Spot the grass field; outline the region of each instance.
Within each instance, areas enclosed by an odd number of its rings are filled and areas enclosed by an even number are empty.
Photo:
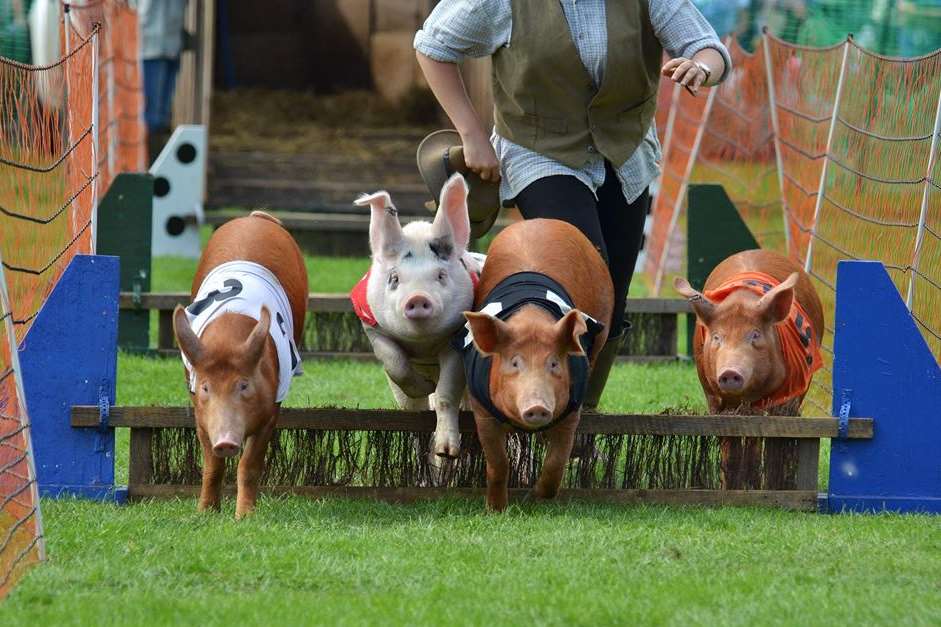
[[[481,500],[452,499],[406,506],[354,501],[263,497],[254,516],[236,524],[231,498],[221,514],[197,514],[193,500],[156,501],[119,506],[64,500],[42,502],[49,561],[32,569],[0,606],[0,625],[409,624],[511,625],[524,624],[890,624],[935,625],[941,623],[941,525],[937,518],[918,516],[829,516],[761,509],[590,505],[525,502],[513,504],[504,515],[485,515]],[[695,371],[690,364],[616,365],[601,409],[607,411],[655,413],[676,405],[705,408]],[[378,364],[307,361],[285,404],[390,407],[391,397]],[[178,405],[188,403],[180,362],[121,354],[118,365],[118,404]],[[312,289],[344,292],[361,271],[363,260],[312,260]],[[154,278],[154,290],[186,290],[194,263],[162,259]],[[127,478],[127,431],[119,429],[117,459],[118,483]]]

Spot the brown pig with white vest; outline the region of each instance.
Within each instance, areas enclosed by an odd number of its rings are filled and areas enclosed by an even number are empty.
[[[176,308],[173,319],[175,333],[183,357],[187,381],[195,412],[197,433],[203,452],[203,474],[198,509],[219,509],[226,458],[243,453],[238,465],[236,517],[240,518],[253,511],[268,445],[275,428],[281,403],[289,389],[292,377],[302,372],[297,346],[303,330],[308,292],[308,275],[300,249],[278,220],[258,210],[247,217],[232,220],[215,231],[201,257],[192,286],[192,305]]]
[[[538,498],[553,498],[558,492],[571,451],[591,367],[599,349],[606,341],[614,300],[611,277],[600,254],[576,227],[558,220],[537,219],[511,224],[492,241],[477,291],[474,312],[466,312],[467,326],[454,337],[454,347],[462,351],[469,394],[487,465],[487,508],[499,512],[507,506],[508,459],[506,446],[509,431],[543,432],[549,446],[543,468],[533,491]]]

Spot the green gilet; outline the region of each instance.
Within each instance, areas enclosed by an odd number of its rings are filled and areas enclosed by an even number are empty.
[[[607,57],[602,85],[596,87],[580,58],[559,0],[512,0],[512,31],[510,45],[499,49],[492,57],[495,126],[497,133],[513,142],[574,168],[581,167],[599,152],[617,168],[631,156],[648,131],[655,112],[663,50],[650,22],[647,0],[606,1]]]

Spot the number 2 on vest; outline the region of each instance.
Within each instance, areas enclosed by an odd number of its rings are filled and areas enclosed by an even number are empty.
[[[216,290],[211,291],[203,298],[194,302],[186,309],[188,313],[194,316],[199,316],[212,302],[221,302],[234,297],[242,291],[243,287],[241,282],[236,279],[226,279],[222,285],[228,289],[224,291]]]

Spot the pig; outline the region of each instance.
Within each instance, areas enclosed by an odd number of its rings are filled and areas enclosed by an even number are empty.
[[[486,459],[486,507],[491,511],[500,512],[507,506],[507,435],[512,431],[541,432],[549,443],[542,471],[533,489],[537,498],[553,498],[558,493],[580,419],[581,399],[584,395],[590,368],[607,338],[614,302],[614,291],[609,271],[599,252],[577,228],[565,222],[549,219],[534,219],[513,224],[500,233],[491,244],[478,288],[474,311],[465,312],[467,326],[455,338],[455,346],[462,350],[471,406]]]
[[[268,445],[274,431],[281,403],[290,386],[292,376],[302,372],[297,348],[304,325],[308,292],[308,276],[303,256],[295,241],[276,218],[258,211],[226,223],[213,233],[199,262],[192,286],[193,303],[187,307],[176,306],[172,324],[182,354],[186,379],[195,413],[197,434],[203,453],[202,485],[198,501],[198,510],[219,510],[226,458],[243,453],[238,463],[236,517],[241,518],[253,512]]]
[[[433,409],[436,415],[432,461],[457,458],[460,451],[459,412],[464,394],[465,382],[460,356],[449,344],[449,339],[463,323],[463,312],[472,306],[475,282],[483,263],[483,256],[468,252],[470,225],[467,206],[468,187],[461,174],[455,174],[443,186],[435,221],[413,221],[403,228],[389,194],[383,191],[361,197],[355,204],[370,207],[370,245],[372,261],[369,271],[351,292],[351,299],[376,356],[382,364],[396,402],[403,409]]]
[[[710,411],[714,413],[746,407],[797,416],[814,374],[822,365],[819,348],[825,322],[821,301],[809,277],[797,263],[779,254],[764,250],[749,250],[732,255],[716,266],[707,279],[702,293],[694,290],[686,280],[678,277],[674,281],[675,290],[689,300],[697,319],[693,345],[695,363]],[[757,441],[749,438],[743,446],[740,439],[724,439],[722,445],[723,484],[727,487],[754,487],[753,477],[741,476],[732,480],[733,467],[756,465]]]

